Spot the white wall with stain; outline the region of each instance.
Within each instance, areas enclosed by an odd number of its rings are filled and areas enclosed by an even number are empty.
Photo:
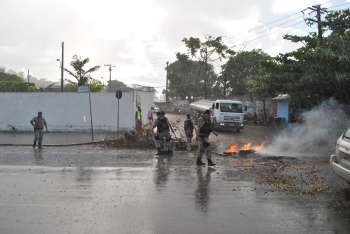
[[[42,93],[0,93],[0,131],[9,130],[10,126],[14,126],[17,130],[24,131],[33,130],[29,122],[36,115],[38,111],[42,111],[45,118],[48,124],[49,130],[54,131],[90,131],[90,121],[89,100],[88,93],[73,93],[46,92]],[[95,131],[115,131],[117,127],[117,100],[114,93],[110,92],[101,92],[99,93],[91,93],[92,109],[92,118]],[[153,105],[153,92],[136,91],[132,90],[124,92],[120,102],[120,129],[129,130],[135,127],[136,95],[139,95],[143,114],[144,121],[146,121],[148,109]]]

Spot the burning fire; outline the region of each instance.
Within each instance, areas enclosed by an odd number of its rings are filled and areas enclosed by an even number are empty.
[[[241,149],[241,150],[246,151],[253,151],[253,148],[252,143],[247,143],[245,144],[244,144],[242,148]]]
[[[237,145],[233,144],[230,145],[226,148],[225,153],[234,154],[239,153],[240,149]]]
[[[253,153],[261,151],[264,147],[264,144],[260,144],[254,145],[251,143],[247,143],[240,147],[235,144],[230,144],[226,149],[224,153],[227,154],[237,154],[241,152],[249,152]]]

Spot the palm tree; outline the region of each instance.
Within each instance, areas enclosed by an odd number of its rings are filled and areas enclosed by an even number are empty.
[[[97,71],[100,67],[101,66],[95,66],[86,70],[85,71],[84,66],[89,62],[89,58],[81,59],[83,58],[76,56],[78,55],[74,55],[70,64],[73,67],[74,71],[71,71],[65,68],[63,69],[77,80],[78,87],[79,86],[86,85],[91,77],[90,74],[93,72]]]

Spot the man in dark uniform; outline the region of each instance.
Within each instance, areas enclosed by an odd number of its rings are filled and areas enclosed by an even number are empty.
[[[206,110],[199,119],[198,122],[198,127],[196,130],[197,139],[198,143],[198,154],[196,163],[198,166],[202,166],[206,164],[202,162],[202,157],[205,153],[206,154],[208,163],[208,166],[212,166],[217,165],[212,161],[211,156],[210,145],[209,140],[209,136],[212,132],[214,135],[218,135],[212,130],[212,126],[210,112],[209,110]]]
[[[156,139],[161,139],[164,137],[165,137],[170,140],[171,138],[170,133],[170,129],[174,134],[174,131],[163,111],[162,110],[159,114],[159,116],[157,112],[157,117],[158,117],[155,121],[153,128],[157,128],[157,132]],[[161,146],[159,143],[159,141],[156,141],[156,146],[158,150],[158,154],[161,147]]]
[[[187,118],[184,122],[184,129],[186,137],[187,143],[187,150],[190,151],[191,149],[191,144],[193,136],[194,125],[190,115],[191,114],[187,114]]]

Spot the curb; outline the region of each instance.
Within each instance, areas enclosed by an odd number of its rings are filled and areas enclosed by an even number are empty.
[[[76,143],[70,144],[44,144],[41,146],[46,147],[66,147],[73,146],[90,145],[102,143],[104,143],[107,141],[95,141],[93,142]],[[32,146],[32,144],[4,144],[0,143],[0,147],[18,146],[24,147],[29,146],[33,147]]]

